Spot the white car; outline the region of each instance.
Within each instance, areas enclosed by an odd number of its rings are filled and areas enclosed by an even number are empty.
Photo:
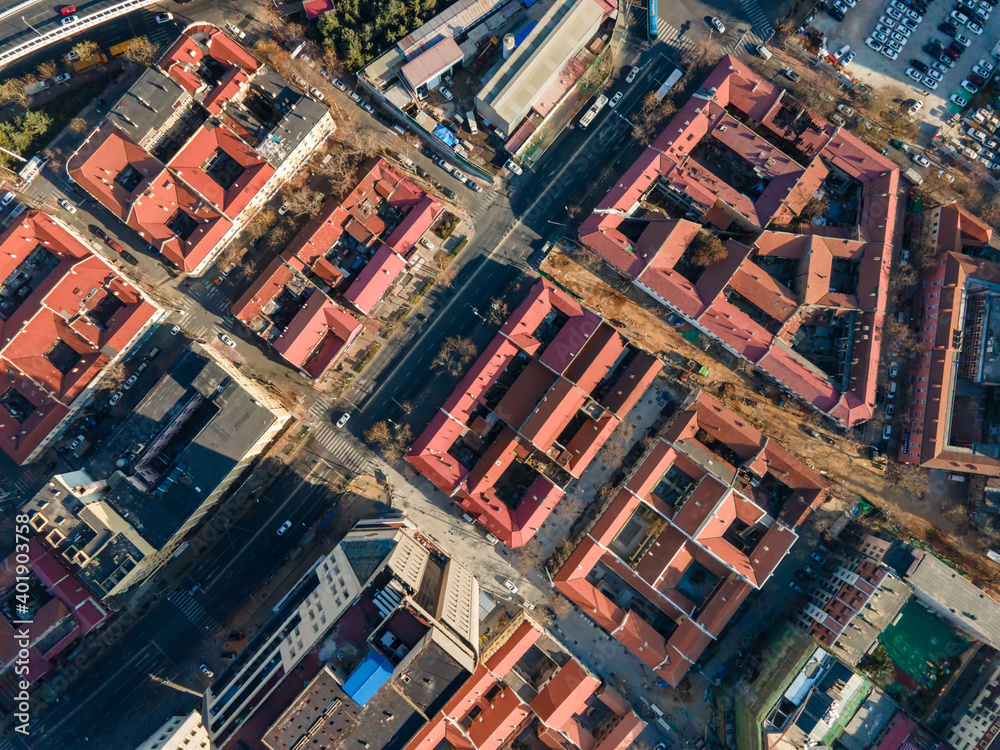
[[[905,12],[908,17],[918,23],[923,20],[923,16],[914,10],[908,8]]]
[[[881,52],[882,48],[882,44],[871,37],[866,39],[865,44],[873,50],[877,52]]]
[[[342,91],[346,91],[347,87],[345,83],[339,78],[334,78],[332,82],[334,86],[338,89]]]
[[[213,671],[204,664],[201,664],[199,668],[201,672],[210,678],[214,678],[215,675]]]
[[[626,83],[631,84],[635,79],[639,72],[639,68],[634,66],[633,66],[629,72],[626,78]]]
[[[885,33],[884,33],[877,30],[872,33],[871,37],[880,43],[884,45],[887,41],[887,37]]]
[[[923,85],[930,90],[936,90],[940,82],[937,79],[933,78],[928,75],[922,79]]]
[[[70,25],[77,22],[79,19],[78,15],[74,14],[69,16],[64,17],[60,22],[62,26]]]
[[[156,22],[159,24],[164,24],[172,21],[174,17],[172,13],[168,12],[164,12],[156,16]]]
[[[179,326],[178,325],[174,325],[169,333],[174,336],[179,334],[181,330]]]
[[[280,536],[286,533],[291,526],[291,521],[286,520],[279,528],[277,531],[277,535]]]
[[[972,44],[971,39],[960,34],[955,37],[956,42],[964,47],[968,48]]]
[[[123,385],[123,389],[126,390],[130,389],[137,379],[137,375],[133,375],[129,377]]]
[[[924,156],[920,154],[911,154],[910,157],[913,162],[925,168],[930,166],[930,161]]]
[[[845,66],[853,62],[856,56],[856,52],[852,51],[841,61],[841,64]]]
[[[79,53],[74,50],[65,55],[67,61],[72,62],[78,60],[80,56]]]
[[[505,167],[512,172],[517,175],[522,175],[523,171],[522,167],[516,163],[513,159],[510,159],[506,162]]]
[[[985,59],[980,59],[977,66],[992,73],[995,69],[995,65],[991,62]]]
[[[454,98],[452,94],[449,89],[442,85],[443,86],[439,86],[438,90],[444,98],[448,101],[452,101]]]
[[[237,348],[236,347],[236,342],[225,334],[220,334],[221,340],[228,346],[233,349]]]
[[[979,92],[979,87],[974,84],[966,79],[961,85],[971,94],[975,94]]]
[[[320,91],[314,87],[310,89],[310,92],[314,98],[321,102],[325,102],[325,95]]]
[[[619,91],[620,92],[616,92],[609,102],[608,104],[609,108],[614,108],[619,103],[622,98],[623,94]]]
[[[9,205],[13,201],[15,196],[13,192],[7,190],[0,199],[0,206],[5,207]]]
[[[71,78],[71,74],[67,73],[63,73],[56,76],[54,80],[54,84],[60,84],[68,82]]]
[[[836,51],[833,55],[835,59],[840,59],[847,55],[851,48],[851,44],[846,44],[836,50]]]
[[[935,68],[931,68],[927,71],[926,75],[938,81],[940,81],[943,76],[942,72]]]
[[[916,100],[908,109],[908,113],[911,117],[916,115],[920,110],[924,103],[922,100]]]
[[[339,428],[343,428],[348,422],[351,416],[350,412],[345,412],[340,418],[335,425]]]
[[[119,390],[113,395],[109,401],[109,406],[113,406],[123,397],[123,392]]]
[[[837,110],[847,117],[853,117],[855,113],[852,108],[844,104],[837,104]]]
[[[979,65],[973,67],[972,72],[977,75],[985,79],[990,79],[992,75],[992,71],[985,68]]]
[[[85,436],[81,434],[76,437],[69,445],[69,450],[71,451],[77,448],[78,445],[83,442]]]
[[[881,50],[881,54],[890,60],[895,61],[898,57],[898,51],[889,47],[885,47]]]
[[[978,36],[983,33],[983,28],[979,24],[974,21],[970,21],[966,24],[966,28],[972,33]]]
[[[712,17],[711,22],[712,26],[721,34],[725,33],[726,29],[724,24],[719,17]]]
[[[504,587],[514,594],[518,594],[518,588],[513,582],[508,579],[504,579],[503,582]]]
[[[291,203],[285,202],[279,209],[278,213],[283,216],[287,214],[291,209]]]
[[[886,14],[890,17],[894,19],[899,20],[904,16],[896,7],[891,7],[886,10]]]
[[[60,206],[71,213],[71,214],[75,214],[77,212],[77,208],[71,204],[64,198],[59,198],[57,201]]]
[[[950,101],[962,108],[966,107],[968,104],[968,100],[963,97],[953,93],[950,97]]]

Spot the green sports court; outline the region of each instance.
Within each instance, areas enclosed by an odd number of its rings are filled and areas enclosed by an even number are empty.
[[[942,662],[955,660],[968,648],[970,641],[957,633],[949,624],[930,612],[915,599],[911,599],[903,608],[895,622],[884,630],[879,639],[893,663],[921,684],[926,684],[926,679],[936,673],[936,666]]]

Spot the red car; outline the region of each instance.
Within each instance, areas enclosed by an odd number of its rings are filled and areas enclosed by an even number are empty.
[[[107,241],[107,244],[118,253],[121,254],[124,249],[118,242],[109,238]]]
[[[67,5],[62,7],[60,11],[62,16],[68,16],[76,12],[76,6],[71,5]]]

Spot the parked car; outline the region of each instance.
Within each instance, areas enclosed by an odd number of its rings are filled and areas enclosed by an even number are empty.
[[[106,236],[105,240],[108,245],[119,254],[123,253],[124,249],[122,245],[116,241]]]
[[[968,100],[961,96],[957,94],[952,94],[949,100],[961,108],[965,108],[968,104]]]
[[[202,663],[199,667],[200,671],[208,677],[210,678],[214,678],[215,674],[208,666]]]
[[[179,334],[181,330],[179,326],[178,325],[174,325],[169,333],[174,336]]]
[[[804,594],[805,590],[797,583],[794,581],[790,581],[787,587],[797,593]]]
[[[810,553],[810,558],[816,562],[820,565],[825,564],[826,558],[818,552],[814,552]]]
[[[123,395],[123,392],[119,390],[113,395],[109,401],[109,406],[113,406],[120,400]]]
[[[71,73],[63,73],[56,76],[54,80],[54,84],[60,84],[68,82],[71,78]]]
[[[130,389],[137,379],[137,375],[133,374],[126,381],[123,386],[123,389],[126,390]]]
[[[310,90],[310,92],[314,98],[321,102],[324,102],[326,97],[323,93],[313,86]]]
[[[14,193],[11,191],[6,191],[0,199],[0,207],[5,207],[12,203],[15,197]]]
[[[347,86],[342,80],[338,78],[334,78],[332,82],[334,86],[338,89],[342,91],[347,91]]]
[[[131,265],[138,265],[138,259],[133,255],[124,249],[120,249],[119,254],[121,258]],[[120,248],[120,244],[118,247]]]
[[[518,587],[509,579],[504,578],[503,583],[504,587],[512,593],[517,595],[518,591]]]
[[[453,94],[451,93],[449,89],[442,85],[438,87],[438,90],[444,98],[448,101],[452,101],[454,98]]]
[[[60,206],[72,214],[74,214],[77,212],[77,208],[70,203],[65,199],[60,197],[56,200]]]
[[[164,24],[172,21],[174,17],[172,13],[168,12],[164,12],[157,15],[155,19],[158,24]]]
[[[71,442],[68,448],[71,451],[75,450],[84,440],[85,438],[83,434],[80,434]]]
[[[798,72],[793,70],[790,68],[786,68],[781,71],[781,74],[789,80],[796,82],[801,81],[801,76]]]
[[[920,110],[923,106],[924,102],[921,100],[915,100],[909,107],[907,111],[911,117],[916,115]]]
[[[639,67],[633,66],[626,77],[626,83],[631,84],[639,73]]]
[[[930,162],[928,158],[920,154],[911,154],[910,157],[911,160],[918,165],[925,168],[930,166]]]

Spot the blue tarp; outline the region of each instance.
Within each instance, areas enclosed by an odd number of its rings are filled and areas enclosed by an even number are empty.
[[[433,130],[433,134],[451,148],[458,144],[458,138],[446,127],[442,124],[438,124]]]
[[[344,685],[344,692],[360,705],[365,706],[375,694],[392,676],[393,668],[383,657],[373,651],[369,650],[364,661],[350,676]]]
[[[537,22],[531,22],[515,35],[515,47],[519,46],[537,25]]]

